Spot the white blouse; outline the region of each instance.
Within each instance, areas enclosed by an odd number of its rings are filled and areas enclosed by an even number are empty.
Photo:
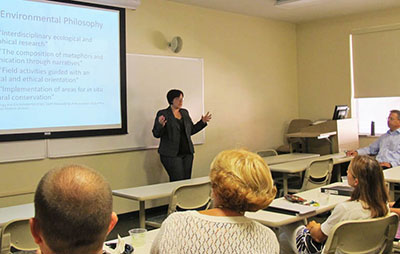
[[[242,216],[213,216],[201,214],[196,211],[188,211],[184,212],[176,212],[172,214],[164,221],[158,234],[152,245],[151,254],[163,253],[161,254],[199,253],[221,254],[224,253],[230,254],[237,253],[250,253],[255,254],[272,253],[276,254],[279,253],[279,244],[275,235],[271,229],[257,222]]]
[[[329,236],[331,230],[337,223],[348,220],[356,220],[371,219],[371,211],[363,207],[363,203],[359,201],[347,201],[337,205],[332,212],[325,222],[321,224],[321,231],[327,236]]]

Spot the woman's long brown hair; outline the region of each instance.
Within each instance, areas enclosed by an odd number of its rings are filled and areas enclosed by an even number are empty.
[[[369,156],[361,155],[363,156],[357,156],[350,162],[349,169],[352,174],[358,181],[358,185],[355,187],[350,200],[359,200],[364,202],[369,206],[367,207],[371,212],[372,218],[385,216],[388,212],[388,208],[387,204],[389,197],[387,190],[385,186],[383,172],[381,167],[378,162],[373,158]]]

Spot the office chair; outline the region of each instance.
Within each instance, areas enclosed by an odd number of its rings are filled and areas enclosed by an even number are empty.
[[[23,251],[33,251],[39,248],[34,241],[30,230],[29,219],[16,219],[18,220],[13,220],[6,223],[2,226],[1,231],[1,254],[7,254],[11,253],[10,251],[11,247]]]
[[[211,185],[210,181],[205,183],[187,184],[179,186],[172,192],[169,203],[168,214],[170,214],[176,211],[178,207],[184,210],[193,210],[198,209],[204,207],[206,211],[211,205]]]
[[[205,183],[200,183],[186,184],[179,186],[172,191],[170,198],[167,216],[164,219],[170,214],[178,210],[197,210],[195,209],[207,210],[211,205],[211,182],[203,182]],[[146,224],[152,227],[157,228],[161,227],[161,223],[149,221],[146,221]]]
[[[323,254],[344,253],[348,254],[379,253],[379,254],[386,253],[392,253],[393,243],[394,237],[397,231],[398,219],[397,214],[392,213],[385,217],[376,218],[365,220],[350,220],[341,222],[334,226],[327,240],[322,253]]]
[[[327,159],[316,159],[310,162],[305,171],[303,180],[302,184],[300,188],[288,188],[288,192],[295,193],[312,189],[326,185],[330,183],[333,167],[333,158]]]
[[[298,138],[287,138],[287,140],[288,144],[283,145],[279,147],[276,149],[278,153],[285,153],[300,152],[304,152],[305,147],[304,146],[302,139]],[[312,121],[308,119],[293,119],[290,123],[287,130],[286,134],[294,133],[299,132],[304,128],[310,126],[312,123]]]
[[[265,150],[258,151],[256,152],[259,156],[264,157],[274,156],[278,155],[277,151],[274,149],[267,149]]]
[[[282,173],[278,172],[271,172],[271,174],[273,178],[275,184],[278,189],[278,190],[282,190],[283,186],[283,178]],[[278,154],[276,150],[274,149],[267,149],[265,150],[258,151],[256,152],[259,156],[264,157],[277,156]],[[291,179],[299,179],[301,176],[301,174],[296,174],[298,173],[294,174],[290,174]],[[282,196],[283,192],[284,191],[279,191],[279,196]]]

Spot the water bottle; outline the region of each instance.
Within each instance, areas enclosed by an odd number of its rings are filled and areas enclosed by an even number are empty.
[[[371,136],[373,136],[375,135],[375,122],[373,121],[371,121],[371,134],[370,132]]]

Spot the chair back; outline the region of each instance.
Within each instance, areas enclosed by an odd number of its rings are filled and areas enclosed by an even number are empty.
[[[288,127],[287,134],[299,132],[304,128],[310,126],[312,123],[312,121],[308,119],[293,119],[290,123]],[[289,152],[291,153],[295,151],[300,152],[305,152],[305,145],[302,139],[300,138],[287,138],[287,139],[289,146]]]
[[[334,159],[331,158],[327,159],[318,159],[311,161],[305,171],[304,176],[303,183],[301,189],[301,191],[312,189],[326,185],[330,183],[333,167],[333,160]]]
[[[205,207],[207,210],[210,205],[211,201],[211,182],[205,182],[203,183],[187,184],[177,187],[171,194],[169,206],[168,210],[168,214],[172,213],[176,211],[177,207],[181,208],[185,210],[190,210]]]
[[[263,157],[275,156],[278,155],[277,151],[274,149],[267,149],[265,150],[255,152],[260,156]]]
[[[396,214],[392,213],[385,217],[376,218],[365,220],[356,220],[344,221],[334,226],[327,240],[324,248],[322,252],[323,254],[344,253],[350,254],[381,253],[392,253],[393,241],[397,230],[398,218]]]
[[[299,132],[304,128],[310,126],[312,123],[312,121],[308,119],[293,119],[290,123],[288,127],[287,134]]]
[[[1,235],[1,254],[9,254],[11,247],[23,251],[32,251],[38,249],[38,247],[33,238],[30,230],[29,219],[19,219],[13,220],[8,222],[2,226]]]

